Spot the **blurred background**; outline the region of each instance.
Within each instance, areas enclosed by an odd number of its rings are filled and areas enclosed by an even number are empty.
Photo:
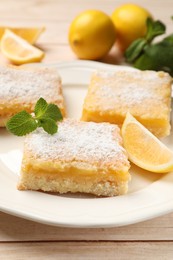
[[[65,60],[73,60],[77,58],[69,46],[68,41],[68,33],[69,27],[73,19],[81,12],[85,10],[94,9],[101,10],[110,15],[116,8],[124,3],[130,2],[126,0],[86,0],[88,1],[80,0],[17,0],[0,0],[0,26],[27,27],[39,27],[45,26],[46,28],[45,32],[41,34],[36,45],[46,52],[43,62],[48,62],[50,63]],[[159,19],[165,23],[167,27],[167,33],[171,33],[171,29],[173,28],[173,23],[170,18],[173,13],[173,0],[157,1],[159,0],[133,0],[132,3],[135,3],[145,8],[150,11],[155,19]],[[7,63],[6,59],[0,55],[0,63]],[[109,57],[105,57],[105,61],[114,63],[113,59],[109,59]]]

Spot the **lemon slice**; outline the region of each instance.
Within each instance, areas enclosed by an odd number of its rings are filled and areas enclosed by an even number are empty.
[[[38,62],[42,60],[44,56],[44,52],[28,43],[27,41],[18,36],[10,30],[6,29],[2,37],[1,42],[1,50],[5,57],[6,57],[15,64],[19,65],[22,64],[32,62]]]
[[[5,29],[9,29],[10,30],[27,41],[31,44],[34,44],[40,35],[41,33],[45,31],[45,27],[35,28],[21,28],[5,27],[0,27],[0,41],[5,31]]]
[[[138,166],[146,170],[153,172],[164,173],[173,170],[173,152],[170,150],[158,139],[147,129],[140,123],[128,112],[121,130],[124,146],[128,154],[130,162],[131,161]]]

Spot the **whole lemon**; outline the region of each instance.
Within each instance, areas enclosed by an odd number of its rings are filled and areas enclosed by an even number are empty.
[[[90,10],[83,12],[76,17],[72,22],[69,31],[69,42],[72,49],[79,58],[84,59],[96,60],[101,58],[107,54],[111,48],[115,41],[116,35],[115,27],[111,19],[108,15],[101,11],[95,10]]]
[[[146,26],[146,21],[148,17],[152,17],[150,13],[145,9],[144,8],[134,4],[124,4],[119,7],[113,12],[112,17],[113,22],[116,28],[117,36],[117,43],[120,48],[124,51],[134,40],[141,37],[145,35],[147,27]]]

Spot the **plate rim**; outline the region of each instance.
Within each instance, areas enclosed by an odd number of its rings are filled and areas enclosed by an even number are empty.
[[[97,220],[85,222],[85,219],[83,222],[82,220],[78,222],[74,220],[70,222],[65,220],[61,220],[61,221],[41,216],[32,213],[24,212],[19,209],[12,209],[0,202],[0,211],[19,217],[30,220],[45,224],[56,226],[66,227],[81,228],[85,228],[116,227],[128,225],[136,223],[157,217],[169,213],[173,211],[173,205],[172,201],[173,197],[173,190],[172,192],[169,190],[170,199],[165,203],[163,207],[161,207],[162,203],[155,206],[156,210],[155,211],[151,210],[148,214],[143,208],[140,212],[136,218],[133,216],[133,212],[131,212],[131,218],[130,216],[123,218],[119,218],[108,222],[103,220],[101,222],[97,222]],[[124,66],[108,64],[103,63],[95,61],[78,60],[74,61],[67,61],[52,63],[41,63],[43,64],[38,63],[28,64],[24,66],[40,66],[55,67],[58,69],[77,69],[75,68],[86,70],[87,68],[92,70],[101,69],[99,68],[114,70],[121,69],[136,70],[135,68]],[[169,173],[161,179],[165,180],[169,179],[173,180],[173,173]],[[158,182],[156,180],[155,184]],[[169,186],[171,185],[166,185],[167,181],[165,185]],[[1,159],[0,164],[1,166]],[[1,198],[1,191],[0,196]],[[153,204],[152,207],[153,210]]]

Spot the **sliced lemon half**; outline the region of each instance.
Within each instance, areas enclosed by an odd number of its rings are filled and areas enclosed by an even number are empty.
[[[129,113],[128,112],[126,117],[121,130],[124,146],[129,156],[129,160],[138,166],[146,170],[153,172],[163,173],[168,172],[173,170],[173,152],[170,150],[156,137]]]
[[[44,52],[28,43],[28,42],[11,31],[7,29],[6,29],[2,37],[1,42],[1,50],[5,57],[7,58],[14,63],[14,64],[19,65],[26,63],[33,62],[38,62],[42,60],[44,56]]]
[[[27,41],[31,44],[34,44],[39,37],[41,33],[45,31],[45,27],[40,27],[26,28],[22,27],[24,28],[2,27],[0,27],[0,41],[6,29],[9,29],[10,30]]]

